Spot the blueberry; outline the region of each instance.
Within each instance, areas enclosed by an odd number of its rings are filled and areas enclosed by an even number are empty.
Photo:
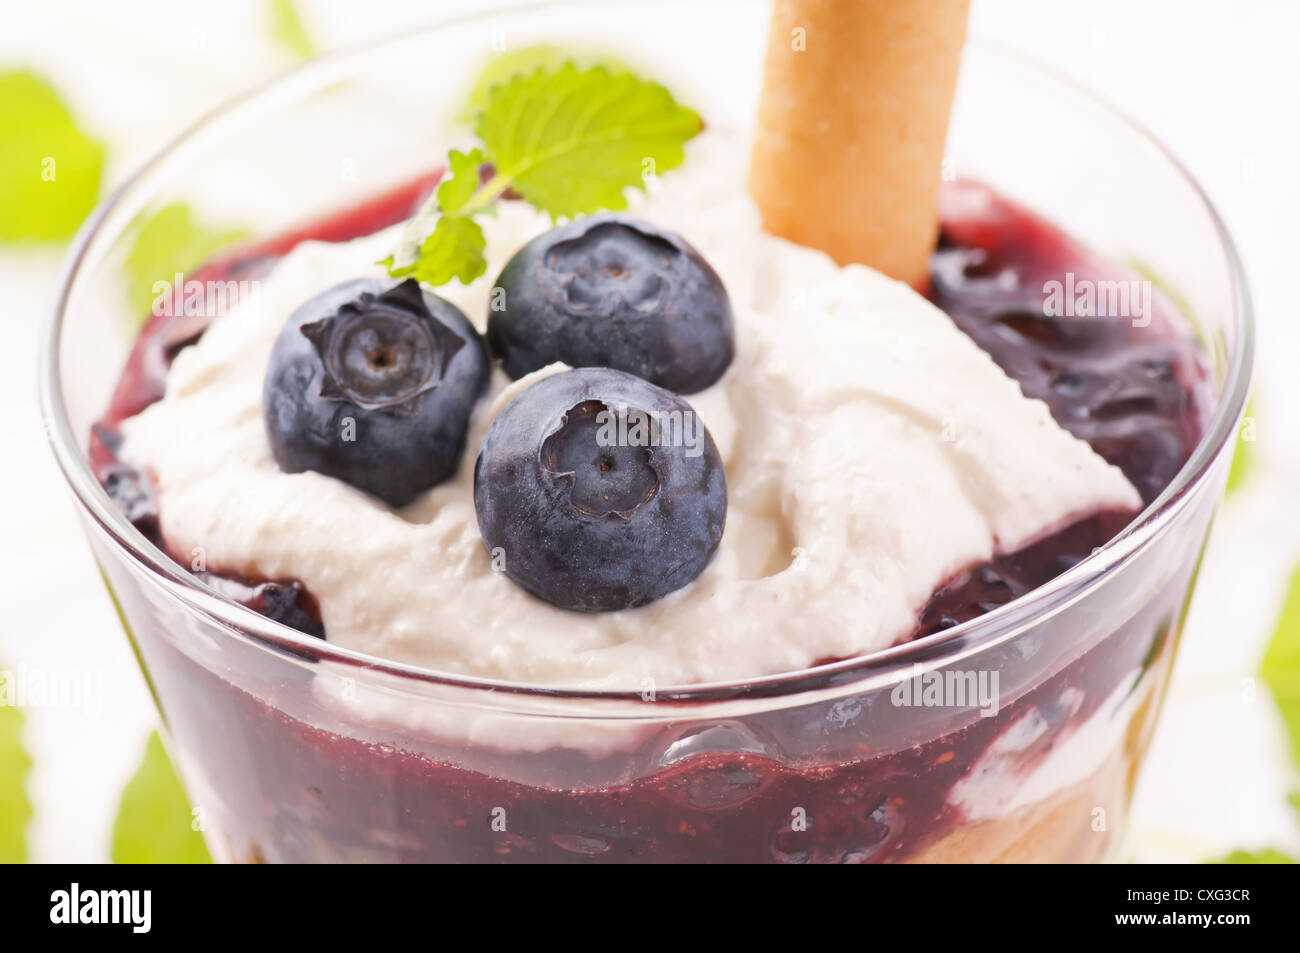
[[[704,258],[678,235],[626,216],[600,215],[581,219],[544,233],[520,249],[497,277],[487,331],[488,344],[514,380],[557,360],[574,367],[609,367],[631,373],[677,393],[695,393],[720,379],[734,355],[732,316],[726,289]]]
[[[688,584],[706,567],[722,536],[727,508],[726,475],[715,444],[691,406],[681,397],[624,372],[601,368],[571,370],[545,378],[518,395],[496,416],[484,440],[475,469],[475,506],[485,546],[515,583],[555,606],[582,611],[608,611],[644,605]]]
[[[312,636],[325,639],[325,629],[319,617],[319,605],[299,580],[259,581],[207,572],[197,572],[196,575],[213,588],[237,602],[269,618]]]
[[[150,482],[135,469],[120,463],[115,463],[101,470],[99,475],[106,492],[126,517],[131,522],[147,537],[156,541],[159,537],[160,528],[157,504]]]
[[[378,279],[358,279],[330,288],[297,308],[275,341],[264,386],[263,415],[273,455],[284,472],[318,471],[342,480],[395,506],[404,505],[428,488],[452,476],[460,463],[471,409],[488,382],[490,366],[482,340],[464,315],[454,306],[409,280],[396,284]]]

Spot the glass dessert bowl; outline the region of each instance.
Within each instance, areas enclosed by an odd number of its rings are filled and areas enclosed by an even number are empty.
[[[269,268],[306,238],[336,242],[367,235],[412,215],[448,145],[438,120],[460,109],[468,83],[495,45],[548,44],[609,54],[667,85],[715,128],[744,131],[752,120],[766,21],[726,3],[689,5],[689,32],[658,4],[570,5],[454,20],[309,65],[200,124],[122,188],[90,221],[71,259],[48,339],[43,394],[52,441],[167,727],[171,750],[219,859],[285,861],[1092,861],[1115,855],[1133,782],[1153,726],[1249,382],[1252,328],[1239,265],[1217,216],[1179,166],[1141,131],[1081,92],[1001,49],[972,42],[965,54],[947,150],[956,174],[941,203],[943,238],[931,264],[931,298],[1062,424],[1125,472],[1145,506],[1140,515],[1102,508],[996,558],[967,565],[934,589],[896,645],[791,671],[680,684],[668,679],[613,690],[487,677],[381,658],[333,642],[310,593],[284,575],[207,570],[205,553],[169,546],[116,451],[119,424],[159,398],[166,364],[203,329],[164,313],[140,332],[121,293],[132,232],[140,217],[176,201],[251,230],[253,241],[214,258],[196,278],[271,280]],[[1101,283],[1130,277],[1117,262],[1137,260],[1169,288],[1131,322],[1048,316],[1031,293],[1053,276]],[[430,62],[456,83],[428,83]],[[711,83],[723,59],[728,83]]]

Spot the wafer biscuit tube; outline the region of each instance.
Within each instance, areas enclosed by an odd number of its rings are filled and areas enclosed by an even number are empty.
[[[966,30],[969,0],[776,0],[771,21],[750,175],[750,188],[769,232],[827,252],[839,263],[861,262],[920,288],[926,284],[928,259],[937,237],[937,205],[945,138]]]

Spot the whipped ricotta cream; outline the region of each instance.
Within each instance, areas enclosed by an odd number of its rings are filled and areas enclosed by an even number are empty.
[[[301,580],[317,598],[331,644],[437,670],[553,686],[644,689],[759,676],[885,648],[908,634],[933,591],[961,568],[1024,545],[1094,510],[1140,508],[1139,495],[1120,472],[1063,429],[940,311],[908,287],[861,265],[839,266],[824,254],[764,233],[744,183],[745,144],[713,130],[692,143],[686,163],[633,202],[631,213],[681,233],[715,267],[731,295],[738,357],[718,384],[688,398],[711,431],[727,468],[729,507],[725,534],[710,566],[690,585],[644,608],[591,616],[557,609],[531,596],[494,569],[481,540],[472,499],[473,463],[486,426],[507,401],[558,365],[512,383],[499,370],[473,418],[467,450],[457,475],[399,512],[321,473],[284,474],[272,458],[261,418],[262,383],[272,342],[298,304],[334,283],[383,272],[372,263],[392,250],[401,226],[350,243],[304,243],[173,363],[164,398],[125,424],[122,458],[156,478],[163,534],[173,553],[202,556],[210,569]],[[437,289],[483,329],[493,281],[512,253],[550,223],[524,203],[507,202],[485,223],[489,268],[475,283]]]

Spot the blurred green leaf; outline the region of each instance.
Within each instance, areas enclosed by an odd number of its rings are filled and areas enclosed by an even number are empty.
[[[154,287],[159,282],[173,283],[175,275],[200,266],[216,252],[245,238],[249,233],[246,229],[212,226],[200,222],[191,208],[186,203],[176,202],[165,206],[135,222],[132,227],[131,244],[125,263],[128,286],[128,305],[132,314],[143,320],[151,313],[153,303],[160,293]]]
[[[1156,270],[1150,263],[1140,258],[1130,258],[1128,262],[1130,266],[1142,278],[1150,282],[1157,291],[1164,296],[1184,320],[1194,336],[1208,353],[1213,353],[1208,344],[1206,330],[1191,305],[1190,301],[1181,289]]]
[[[1214,864],[1294,864],[1297,860],[1282,852],[1270,847],[1254,851],[1236,850],[1222,857],[1208,862]]]
[[[1243,422],[1239,427],[1232,460],[1224,494],[1231,494],[1241,488],[1253,470],[1254,462],[1254,414],[1252,398],[1248,403],[1243,416]],[[1251,439],[1245,439],[1249,431]]]
[[[1277,625],[1261,663],[1260,674],[1268,686],[1281,713],[1289,738],[1292,757],[1296,765],[1300,767],[1300,565],[1292,573],[1288,589]]]
[[[307,31],[300,15],[292,0],[269,0],[272,38],[286,50],[304,59],[310,59],[316,55],[317,50]]]
[[[27,69],[0,71],[0,241],[30,240],[53,241],[70,238],[97,203],[105,155],[104,147],[82,130],[58,93],[45,81]]]
[[[32,762],[22,746],[20,734],[24,723],[23,713],[17,707],[7,703],[0,703],[0,864],[24,863],[27,859],[26,828],[33,814],[26,790],[26,781]]]
[[[156,731],[149,738],[142,763],[124,791],[118,816],[113,828],[111,855],[114,863],[125,864],[158,863],[194,864],[211,863],[211,858],[200,833],[194,829],[194,812]]]
[[[1292,574],[1277,626],[1268,646],[1260,668],[1261,676],[1268,686],[1281,712],[1288,735],[1293,760],[1300,767],[1300,565]],[[1230,864],[1297,864],[1294,858],[1274,848],[1264,848],[1252,851],[1236,850],[1223,857],[1207,862]],[[1286,799],[1300,817],[1300,792],[1292,792]]]

